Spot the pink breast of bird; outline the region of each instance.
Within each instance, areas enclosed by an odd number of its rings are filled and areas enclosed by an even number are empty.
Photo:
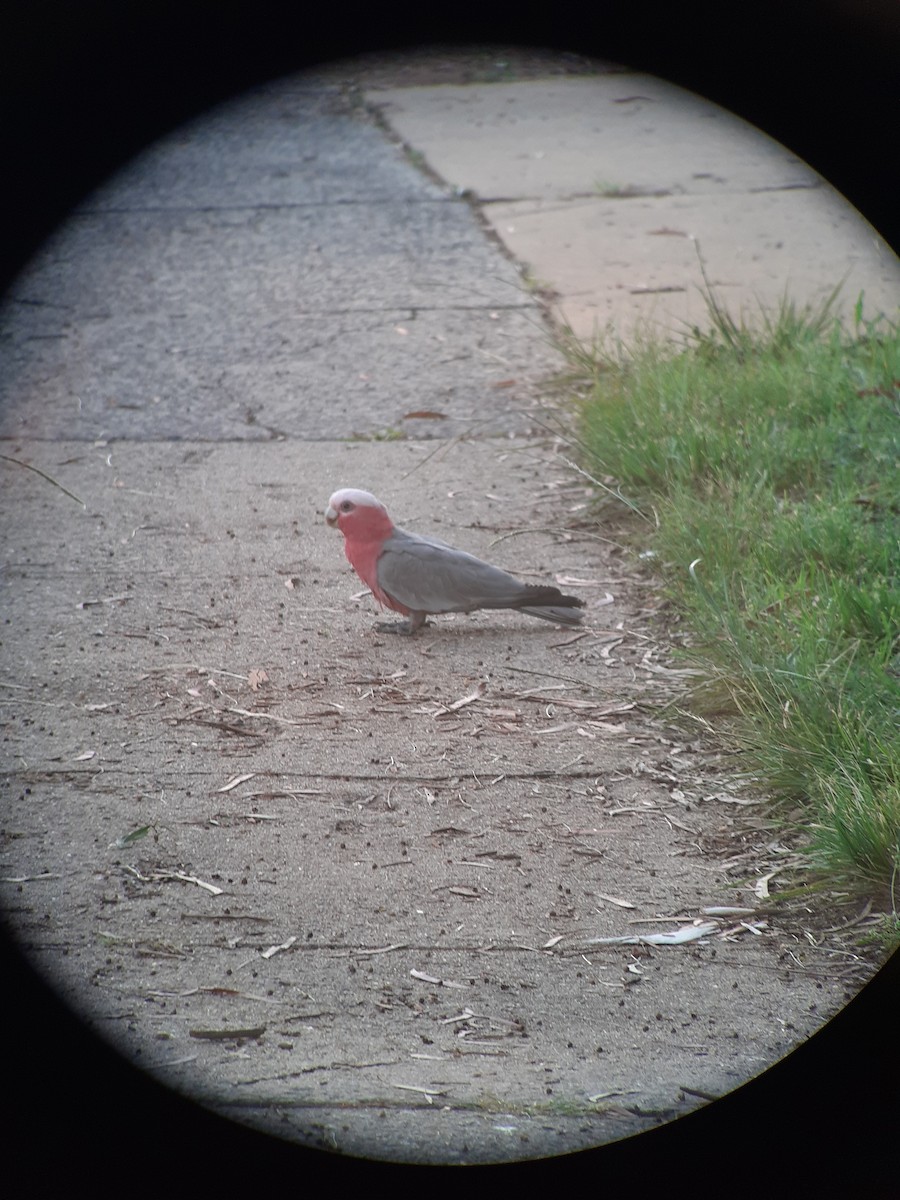
[[[383,606],[406,616],[410,613],[409,609],[382,590],[378,583],[377,562],[386,540],[393,531],[393,524],[385,512],[361,506],[348,513],[339,513],[338,526],[344,536],[344,545],[346,557],[357,574],[371,590],[376,600]]]

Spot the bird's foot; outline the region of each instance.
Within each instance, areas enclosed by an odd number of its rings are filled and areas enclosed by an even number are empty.
[[[405,636],[413,635],[428,624],[423,615],[413,613],[409,620],[398,622],[380,622],[376,624],[376,630]]]
[[[375,629],[380,632],[389,633],[405,636],[412,636],[416,631],[407,620],[400,622],[380,622],[376,624]]]

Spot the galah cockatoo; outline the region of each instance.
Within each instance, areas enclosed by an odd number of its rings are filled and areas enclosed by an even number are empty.
[[[562,594],[557,587],[521,583],[499,568],[486,563],[435,538],[412,533],[393,524],[384,505],[368,492],[347,487],[331,495],[325,514],[326,522],[343,533],[347,559],[381,605],[407,616],[408,621],[378,624],[380,630],[411,635],[423,626],[428,614],[473,611],[479,609],[512,609],[558,624],[574,626],[582,620],[583,600]]]

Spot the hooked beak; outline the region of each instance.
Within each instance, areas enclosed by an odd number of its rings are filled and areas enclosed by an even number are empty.
[[[331,527],[336,527],[338,523],[338,513],[330,504],[325,511],[325,522]]]

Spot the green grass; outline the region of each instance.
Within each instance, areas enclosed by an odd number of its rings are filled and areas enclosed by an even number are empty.
[[[708,672],[694,700],[708,715],[718,712],[743,750],[748,769],[773,796],[801,804],[812,839],[812,862],[827,871],[900,890],[900,449],[900,330],[885,318],[863,320],[861,300],[850,330],[831,315],[834,295],[816,311],[787,304],[753,324],[734,320],[707,290],[712,329],[694,330],[681,346],[645,337],[629,347],[566,345],[583,400],[580,435],[585,468],[647,518],[639,522],[604,490],[603,504],[628,516],[633,542],[650,549],[690,633],[690,653]]]

